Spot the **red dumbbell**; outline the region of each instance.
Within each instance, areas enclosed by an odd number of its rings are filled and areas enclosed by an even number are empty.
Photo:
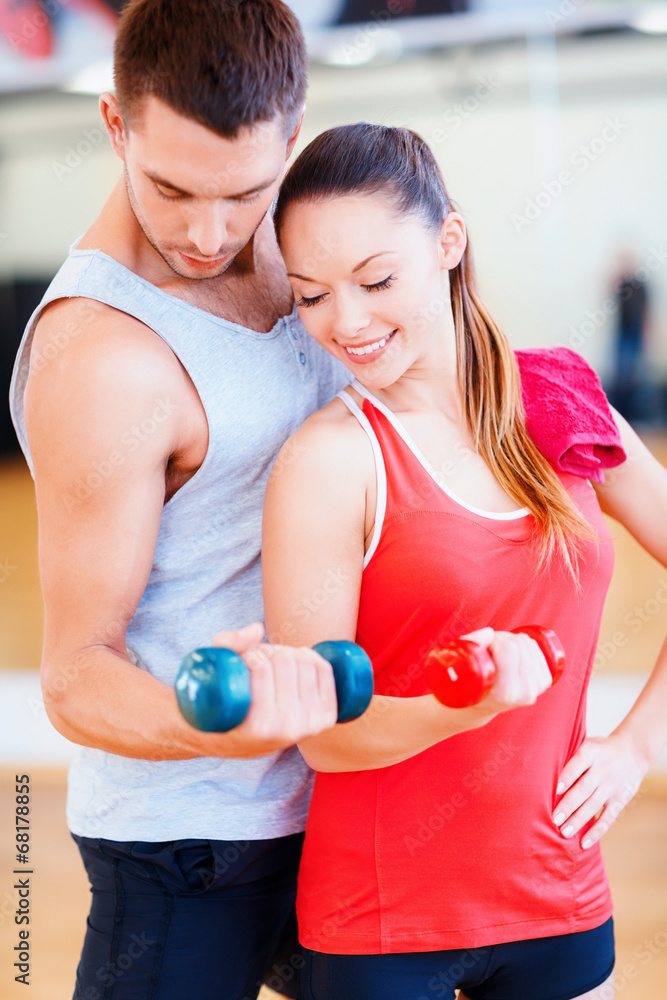
[[[487,649],[471,640],[461,638],[446,643],[429,654],[426,661],[426,674],[428,685],[437,699],[447,707],[462,708],[478,704],[486,695],[495,683],[496,665]],[[524,633],[537,642],[547,662],[554,684],[563,673],[565,661],[564,649],[556,633],[551,629],[536,625],[512,629],[513,633]]]

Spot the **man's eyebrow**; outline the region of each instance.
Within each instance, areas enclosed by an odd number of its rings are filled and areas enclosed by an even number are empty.
[[[161,177],[149,171],[143,171],[150,180],[159,185],[170,189],[185,197],[197,197],[191,193],[180,188],[172,182]],[[274,182],[276,178],[272,179],[254,186],[253,188],[228,196],[229,199],[236,199],[249,196],[264,190],[271,186]]]
[[[358,264],[353,268],[352,273],[355,273],[361,270],[371,261],[381,256],[398,253],[395,251],[382,251],[367,258]],[[317,279],[307,277],[297,273],[292,272],[288,272],[288,276],[313,283],[317,283]]]
[[[188,197],[193,197],[190,193],[181,189],[176,185],[160,176],[149,171],[144,171],[145,175],[152,181],[160,186],[168,188]]]

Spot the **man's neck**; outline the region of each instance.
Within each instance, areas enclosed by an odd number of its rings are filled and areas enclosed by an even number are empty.
[[[94,224],[79,241],[78,249],[99,249],[131,271],[168,293],[221,317],[264,332],[271,330],[279,317],[291,311],[291,292],[276,240],[271,217],[266,217],[253,237],[223,275],[205,279],[191,279],[180,276],[171,268],[149,242],[139,224],[128,200],[124,181],[121,177]]]

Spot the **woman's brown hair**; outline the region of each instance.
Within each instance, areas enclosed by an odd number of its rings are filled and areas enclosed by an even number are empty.
[[[533,514],[541,546],[541,565],[559,553],[573,576],[577,576],[577,540],[595,537],[591,526],[582,518],[548,461],[541,454],[526,431],[517,361],[506,337],[484,307],[477,293],[469,243],[459,264],[450,271],[450,294],[455,326],[459,385],[465,415],[478,451],[510,497]],[[418,217],[430,232],[439,233],[445,216],[454,209],[438,165],[429,147],[417,134],[407,129],[359,123],[334,128],[318,136],[298,157],[283,182],[274,216],[278,238],[287,209],[294,203],[362,193],[388,193],[400,216]]]

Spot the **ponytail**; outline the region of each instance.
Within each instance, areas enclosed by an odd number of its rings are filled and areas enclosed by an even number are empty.
[[[534,516],[541,548],[540,566],[545,565],[558,553],[574,579],[578,579],[578,540],[596,538],[591,527],[580,514],[550,464],[539,451],[526,431],[518,365],[507,338],[489,314],[477,294],[469,244],[458,266],[450,272],[450,290],[455,329],[458,366],[458,380],[465,415],[477,449],[506,493]]]

